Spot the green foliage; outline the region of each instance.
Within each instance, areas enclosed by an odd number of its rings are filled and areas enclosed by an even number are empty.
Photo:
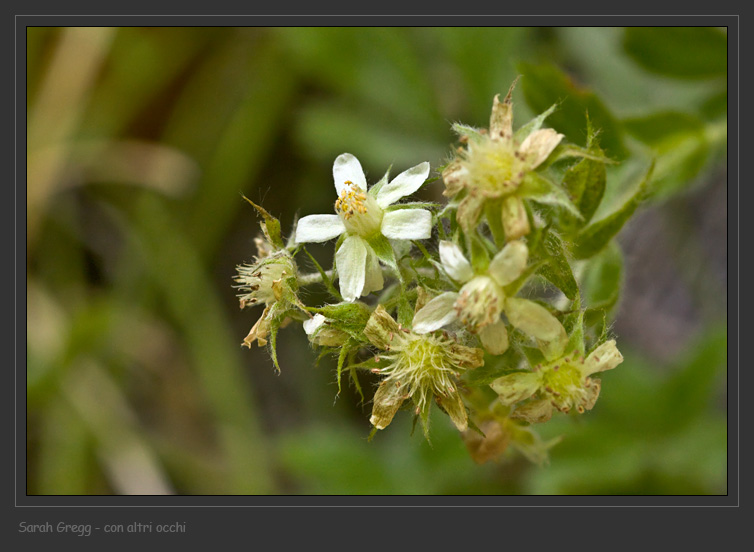
[[[522,77],[521,82],[525,99],[535,112],[543,112],[555,104],[559,106],[548,119],[550,125],[567,136],[573,143],[581,143],[584,136],[583,120],[587,113],[595,128],[601,129],[603,147],[609,156],[620,159],[628,154],[623,142],[623,131],[618,121],[594,92],[579,86],[566,74],[552,64],[519,63],[518,67]]]
[[[629,56],[647,70],[660,75],[678,78],[699,79],[720,77],[724,78],[727,73],[727,34],[719,29],[708,27],[631,27],[626,29],[624,37],[624,47]]]

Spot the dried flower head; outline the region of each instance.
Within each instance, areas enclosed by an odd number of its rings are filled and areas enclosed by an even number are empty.
[[[483,350],[462,345],[447,335],[435,335],[419,334],[401,327],[380,304],[367,323],[364,333],[371,343],[382,351],[379,356],[380,366],[376,371],[381,375],[385,376],[375,394],[371,422],[377,429],[383,429],[389,425],[397,411],[405,400],[412,399],[417,413],[421,415],[426,428],[431,398],[434,397],[459,430],[464,431],[468,425],[466,409],[458,390],[457,379],[463,371],[483,365]]]

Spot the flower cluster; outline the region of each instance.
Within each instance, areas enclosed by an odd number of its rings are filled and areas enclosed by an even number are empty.
[[[345,373],[364,398],[362,380],[372,382],[370,422],[374,432],[387,428],[402,408],[411,412],[421,423],[427,438],[433,404],[457,428],[473,459],[480,463],[501,456],[510,445],[533,461],[542,462],[554,441],[545,443],[535,434],[534,425],[547,422],[555,413],[582,413],[595,407],[601,384],[593,375],[616,367],[623,359],[605,323],[610,305],[588,309],[582,303],[584,282],[577,280],[614,236],[589,220],[603,194],[605,159],[589,124],[586,148],[567,143],[564,134],[542,126],[551,109],[514,131],[511,88],[503,100],[495,96],[488,130],[454,124],[463,144],[445,167],[438,167],[448,204],[405,200],[422,188],[430,174],[430,163],[424,162],[369,186],[360,162],[349,152],[336,157],[332,170],[336,195],[333,214],[308,214],[299,219],[291,238],[284,244],[278,220],[252,202],[263,218],[264,238],[257,238],[258,254],[253,263],[239,265],[236,279],[241,308],[264,304],[264,311],[243,343],[269,344],[277,368],[275,345],[278,329],[292,322],[300,322],[312,345],[336,356],[338,390]],[[306,249],[306,244],[336,240],[332,269],[323,269]],[[300,296],[301,287],[323,285],[333,298],[327,304],[305,305]],[[582,264],[582,271],[571,270],[576,256]],[[301,272],[306,264],[317,271]]]

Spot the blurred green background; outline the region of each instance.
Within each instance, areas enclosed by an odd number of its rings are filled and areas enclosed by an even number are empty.
[[[27,28],[27,494],[725,494],[727,490],[726,371],[727,233],[727,57],[725,28],[36,28]],[[437,415],[429,445],[404,414],[368,443],[370,407],[349,387],[336,398],[333,358],[319,362],[299,327],[280,332],[281,375],[276,375],[266,350],[239,346],[262,309],[240,311],[231,283],[237,263],[252,261],[259,220],[241,194],[263,204],[290,231],[296,216],[330,212],[335,198],[331,173],[333,158],[346,151],[359,157],[372,183],[392,164],[394,174],[425,160],[435,168],[446,162],[454,144],[451,122],[487,127],[492,98],[522,74],[514,98],[517,125],[559,101],[561,107],[547,122],[580,146],[586,137],[585,112],[601,130],[604,150],[624,163],[610,170],[606,197],[617,201],[652,158],[657,159],[655,194],[618,237],[624,253],[613,266],[625,284],[613,327],[626,362],[603,377],[602,396],[593,411],[579,418],[562,416],[538,428],[545,438],[563,435],[546,466],[533,465],[511,449],[499,462],[474,465],[451,423]],[[332,263],[332,243],[310,249],[322,264]],[[305,298],[310,305],[327,300],[321,289],[313,288]],[[441,201],[438,181],[420,193]]]

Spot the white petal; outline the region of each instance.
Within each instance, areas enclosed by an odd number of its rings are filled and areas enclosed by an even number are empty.
[[[367,187],[366,179],[361,165],[357,158],[349,153],[345,153],[338,156],[335,161],[333,167],[333,177],[336,190],[339,195],[346,186],[346,182],[351,182],[366,191]]]
[[[430,238],[432,229],[431,217],[431,213],[424,209],[398,209],[398,210],[387,212],[384,216],[381,229],[384,236],[391,239],[406,240],[426,239]]]
[[[507,328],[502,320],[486,326],[478,333],[483,346],[486,351],[494,355],[498,355],[502,354],[508,349],[509,343]]]
[[[403,172],[398,175],[389,183],[383,186],[379,191],[376,198],[379,205],[384,208],[405,196],[409,195],[418,190],[428,177],[430,166],[429,162],[424,162]]]
[[[323,315],[318,313],[311,318],[303,322],[303,329],[307,335],[311,335],[321,326],[325,323],[326,319]]]
[[[345,300],[350,302],[355,300],[360,297],[364,288],[366,267],[367,250],[367,246],[359,236],[348,236],[337,251],[335,255],[336,268],[338,273],[340,290],[341,294]]]
[[[448,241],[441,241],[439,245],[439,252],[442,265],[450,277],[459,282],[468,282],[474,275],[473,269],[461,250],[459,246],[452,242]]]
[[[524,156],[526,164],[529,169],[534,169],[547,159],[550,154],[560,142],[564,136],[550,128],[536,131],[529,135],[520,146],[519,151]]]
[[[509,320],[515,327],[532,336],[543,341],[561,341],[567,337],[565,330],[559,320],[544,307],[530,300],[513,297],[508,297],[505,302],[505,312]]]
[[[430,301],[415,314],[413,321],[413,332],[421,334],[431,332],[449,324],[456,319],[456,312],[454,308],[454,304],[457,299],[458,294],[454,292],[445,292]]]
[[[608,340],[597,348],[586,358],[584,366],[582,370],[583,375],[587,376],[595,373],[613,369],[623,361],[623,356],[617,348],[615,340]]]
[[[362,291],[362,295],[366,295],[372,292],[381,290],[384,286],[384,280],[381,268],[377,256],[372,249],[373,248],[368,247],[365,271],[365,279],[364,288]]]
[[[324,242],[340,235],[345,231],[345,227],[341,219],[338,215],[309,215],[300,219],[297,224],[295,241],[299,243]]]
[[[522,241],[516,240],[507,243],[501,251],[497,253],[490,263],[488,271],[491,276],[502,286],[509,284],[519,277],[526,267],[528,256],[528,248]]]

